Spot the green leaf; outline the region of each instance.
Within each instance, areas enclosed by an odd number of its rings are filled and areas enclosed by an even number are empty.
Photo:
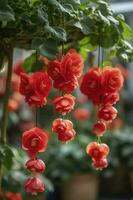
[[[48,17],[47,13],[42,9],[44,8],[38,8],[37,12],[38,14],[39,19],[46,23],[48,23]]]
[[[37,49],[40,47],[38,46],[41,46],[44,41],[44,38],[36,37],[37,38],[33,38],[31,45],[31,49],[34,49],[32,50]]]
[[[36,53],[33,53],[33,54],[26,58],[23,64],[23,66],[26,72],[28,73],[35,72],[43,68],[44,64],[41,63],[38,59]]]
[[[133,32],[130,26],[123,22],[121,22],[123,29],[123,35],[124,39],[129,40],[131,40]]]
[[[92,21],[89,17],[87,17],[83,18],[80,22],[80,25],[78,22],[79,29],[81,26],[81,31],[86,35],[90,34],[92,31],[91,27],[93,26]]]
[[[54,39],[50,39],[46,40],[39,48],[40,52],[41,55],[46,57],[51,60],[54,60],[56,56],[57,52],[58,54],[59,48],[58,50],[58,45],[57,41],[53,40]]]
[[[62,12],[66,12],[62,5],[56,0],[48,0],[48,4],[49,4],[58,9],[62,11]]]
[[[132,36],[133,32],[131,28],[125,21],[125,19],[123,15],[118,15],[117,18],[119,22],[120,23],[119,28],[124,39],[127,40],[131,40],[132,38]]]
[[[11,147],[7,145],[0,145],[0,163],[4,165],[5,168],[9,170],[10,169],[11,169],[13,163],[13,159],[14,155],[13,151]]]
[[[119,38],[119,33],[120,35],[118,28],[114,25],[113,24],[110,26],[106,26],[104,31],[103,34],[101,45],[102,47],[107,48],[111,47],[118,42]]]
[[[73,4],[77,5],[80,5],[81,1],[80,3],[80,0],[67,0],[67,2],[72,4],[75,5]]]
[[[8,5],[6,0],[1,0],[0,3],[0,21],[14,21],[15,20],[14,13],[11,7]]]
[[[48,25],[45,26],[45,31],[52,34],[55,38],[60,40],[61,41],[66,41],[66,32],[63,28],[54,26],[55,27],[52,27]]]

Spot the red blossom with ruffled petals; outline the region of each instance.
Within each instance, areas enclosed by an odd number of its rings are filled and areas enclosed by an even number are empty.
[[[106,122],[112,122],[112,120],[114,120],[116,118],[117,114],[117,110],[113,107],[110,105],[107,105],[103,106],[98,110],[97,115],[98,118]]]
[[[58,139],[62,142],[67,142],[73,139],[74,139],[74,138],[76,134],[75,130],[73,129],[73,125],[71,121],[69,120],[64,120],[60,118],[59,118],[55,120],[54,119],[52,126],[52,131],[56,133],[57,133],[58,137]]]
[[[64,57],[61,62],[61,73],[64,77],[68,76],[68,77],[73,75],[77,77],[80,77],[82,73],[84,67],[84,63],[82,58],[80,54],[77,53],[75,49],[70,49]]]
[[[116,92],[117,92],[122,88],[124,79],[123,80],[123,76],[120,70],[121,69],[115,68],[107,67],[103,70],[102,77],[102,88],[104,91],[109,93],[109,94],[113,92],[113,93]]]
[[[74,107],[75,103],[75,97],[70,94],[66,94],[63,96],[58,96],[52,100],[52,103],[56,106],[55,111],[58,112],[62,113],[63,114],[69,113]]]
[[[44,190],[44,184],[39,178],[35,177],[32,177],[27,180],[26,181],[24,185],[24,188],[27,193],[36,194],[39,192],[43,192]]]
[[[108,167],[108,161],[106,157],[103,157],[99,159],[94,160],[96,159],[93,159],[93,164],[92,162],[93,167],[94,167],[98,170],[103,170],[103,169]]]
[[[102,104],[105,105],[107,104],[110,105],[108,104],[112,105],[117,103],[118,100],[119,102],[119,95],[116,91],[116,93],[109,93],[111,94],[107,93],[103,94],[102,99]]]
[[[32,172],[41,173],[43,173],[45,170],[46,166],[44,162],[42,160],[38,159],[31,159],[27,161],[25,165],[28,170]]]
[[[45,72],[36,72],[30,76],[27,75],[23,73],[21,75],[20,87],[19,90],[21,94],[25,96],[25,99],[28,104],[33,107],[38,107],[46,105],[47,101],[46,98],[50,92],[52,86],[52,82],[47,73]]]
[[[46,105],[47,103],[47,99],[45,97],[37,96],[37,95],[33,93],[28,95],[25,97],[26,102],[30,105],[28,106],[35,107],[42,107]]]
[[[48,136],[46,132],[39,128],[35,127],[36,128],[33,128],[29,130],[24,132],[22,136],[22,148],[27,151],[30,157],[34,159],[34,157],[35,159],[38,152],[44,152],[46,150],[48,142]]]
[[[47,74],[43,72],[36,72],[32,74],[30,78],[30,83],[34,91],[37,96],[46,97],[48,96],[50,92],[52,87],[52,83],[51,80]]]
[[[78,80],[77,79],[74,75],[72,76],[66,77],[68,76],[64,77],[62,76],[59,80],[55,81],[54,82],[53,86],[60,91],[67,93],[68,91],[68,93],[74,91],[78,86]]]
[[[105,132],[107,127],[106,128],[106,124],[102,121],[98,121],[98,122],[94,124],[92,132],[96,135],[98,136],[102,136]]]
[[[92,142],[90,143],[89,143],[86,149],[87,154],[91,157],[95,159],[100,159],[104,156],[107,156],[109,153],[109,148],[106,144],[102,143],[100,144],[96,142]]]
[[[83,77],[81,82],[80,89],[83,94],[87,95],[88,98],[95,104],[100,104],[101,87],[101,70],[99,68],[95,67],[94,67],[88,71]]]
[[[47,69],[48,75],[53,79],[51,80],[58,81],[63,78],[62,77],[62,76],[60,72],[60,62],[57,60],[53,60],[55,61],[49,61],[48,66],[48,71]]]
[[[72,130],[73,128],[73,123],[69,120],[64,120],[60,118],[58,118],[54,120],[52,126],[52,131],[58,133],[62,133],[66,131],[66,130],[69,131],[67,130]]]
[[[58,134],[58,140],[62,142],[67,142],[73,140],[76,134],[75,130],[73,129],[69,130],[64,131],[66,132],[62,132]]]

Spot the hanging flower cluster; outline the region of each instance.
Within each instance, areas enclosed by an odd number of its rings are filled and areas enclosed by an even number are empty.
[[[58,112],[64,116],[68,113],[74,108],[75,102],[75,97],[69,93],[76,89],[78,85],[78,80],[82,73],[84,65],[82,57],[74,49],[70,49],[65,56],[60,59],[58,59],[51,61],[44,59],[43,60],[47,66],[47,70],[36,72],[29,75],[25,73],[21,73],[20,80],[20,85],[19,90],[22,95],[24,95],[26,101],[30,106],[35,108],[45,106],[47,102],[47,98],[52,88],[52,81],[53,83],[53,87],[59,90],[61,94],[52,100],[52,103],[55,107],[54,111]],[[22,147],[27,153],[30,159],[26,163],[26,168],[34,175],[26,181],[24,187],[26,192],[34,194],[38,192],[44,192],[44,185],[42,181],[36,175],[45,172],[45,163],[41,160],[37,159],[37,154],[40,152],[45,152],[48,142],[48,136],[46,132],[40,128],[35,127],[24,132],[22,136]],[[58,138],[61,142],[67,142],[71,140],[75,137],[76,133],[73,127],[73,123],[63,117],[63,119],[61,118],[55,119],[52,125],[52,131],[57,134]],[[62,94],[64,92],[67,94]]]
[[[30,193],[35,194],[38,192],[43,192],[44,190],[44,185],[42,181],[38,178],[37,179],[37,174],[40,174],[44,172],[46,167],[43,161],[38,159],[37,158],[37,154],[40,152],[45,152],[48,142],[48,137],[47,132],[37,127],[36,127],[24,132],[22,138],[22,147],[28,154],[30,159],[26,162],[25,166],[34,176],[28,179],[25,183],[24,187],[26,192]]]
[[[53,82],[53,86],[61,92],[66,92],[67,94],[62,95],[55,97],[52,101],[52,102],[55,106],[55,111],[60,113],[63,115],[67,114],[67,113],[71,112],[74,107],[75,103],[75,97],[70,94],[70,92],[71,92],[77,88],[78,84],[78,80],[81,75],[83,70],[84,64],[82,57],[73,49],[72,49],[68,51],[68,52],[60,61],[58,60],[51,61],[49,62],[48,73],[51,78],[52,78]],[[62,142],[67,142],[75,138],[76,133],[74,129],[73,130],[73,125],[71,121],[65,119],[59,118],[53,121],[52,127],[52,131],[56,133],[58,137],[58,139]]]
[[[84,75],[81,84],[80,88],[81,92],[87,96],[89,100],[90,100],[94,103],[93,104],[97,106],[97,111],[96,115],[98,119],[98,121],[94,124],[92,132],[99,138],[100,137],[105,133],[107,129],[107,125],[113,121],[116,117],[117,115],[117,111],[113,106],[118,100],[119,102],[119,92],[121,89],[123,85],[123,77],[121,72],[120,69],[116,68],[106,67],[102,69],[101,69],[97,67],[93,67]],[[108,163],[106,157],[108,155],[109,151],[109,147],[105,144],[96,142],[93,142],[88,145],[87,150],[87,154],[91,157],[93,162],[93,166],[97,169],[102,169],[107,167]]]

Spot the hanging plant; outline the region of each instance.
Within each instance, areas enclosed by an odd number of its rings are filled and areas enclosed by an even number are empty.
[[[27,152],[29,159],[25,165],[32,175],[24,184],[25,191],[34,194],[45,191],[44,182],[37,176],[45,171],[45,165],[43,161],[37,158],[38,154],[46,151],[48,140],[48,133],[38,124],[38,118],[37,109],[41,107],[47,106],[49,94],[54,87],[59,94],[52,100],[52,104],[55,106],[54,111],[59,113],[60,117],[54,120],[52,124],[52,132],[54,132],[62,143],[66,143],[74,139],[76,136],[73,123],[67,118],[67,114],[71,112],[75,105],[76,99],[72,93],[80,85],[81,92],[87,96],[97,108],[96,116],[99,120],[94,124],[92,132],[97,136],[96,141],[89,144],[86,150],[88,155],[92,158],[93,166],[97,169],[102,169],[108,166],[107,156],[109,153],[109,149],[108,145],[101,142],[101,138],[107,129],[107,125],[113,121],[116,117],[117,111],[113,106],[119,99],[119,93],[123,85],[123,78],[119,69],[105,66],[103,60],[104,56],[103,53],[107,48],[111,54],[127,61],[133,59],[133,48],[130,42],[132,34],[132,30],[126,23],[122,15],[115,16],[107,1],[97,0],[89,0],[82,3],[78,0],[23,0],[25,1],[18,0],[14,1],[10,0],[1,0],[0,5],[0,37],[1,41],[0,50],[0,66],[2,67],[7,60],[8,62],[8,67],[5,94],[3,101],[3,109],[0,140],[2,147],[2,156],[7,157],[6,149],[7,147],[7,128],[8,102],[10,94],[10,88],[13,60],[13,49],[16,47],[31,50],[33,50],[32,54],[21,63],[23,70],[20,74],[20,82],[19,91],[25,98],[26,103],[31,107],[36,108],[36,126],[22,134],[22,148]],[[91,52],[98,49],[98,63],[96,67],[92,66],[86,74],[81,77],[84,69],[84,61],[80,53],[84,48],[86,52]],[[0,162],[1,181],[3,174],[3,166],[5,166],[4,157]],[[12,150],[8,147],[8,152],[13,156]],[[101,53],[101,47],[103,50]]]

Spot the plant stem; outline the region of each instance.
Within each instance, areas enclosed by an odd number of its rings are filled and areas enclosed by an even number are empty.
[[[10,49],[10,52],[9,50],[7,54],[8,62],[8,69],[7,74],[6,85],[5,94],[3,102],[3,113],[1,127],[1,136],[0,141],[2,144],[6,144],[7,138],[7,129],[8,113],[8,102],[10,94],[11,77],[12,73],[13,57],[13,49]]]
[[[8,113],[8,102],[10,94],[11,77],[12,73],[13,55],[13,49],[10,49],[10,52],[9,50],[7,54],[8,62],[8,69],[7,73],[6,84],[5,95],[3,101],[3,115],[1,121],[1,131],[0,140],[0,144],[6,144],[7,140],[7,129]],[[0,165],[0,195],[2,192],[2,184],[3,170],[3,166],[1,162]]]

